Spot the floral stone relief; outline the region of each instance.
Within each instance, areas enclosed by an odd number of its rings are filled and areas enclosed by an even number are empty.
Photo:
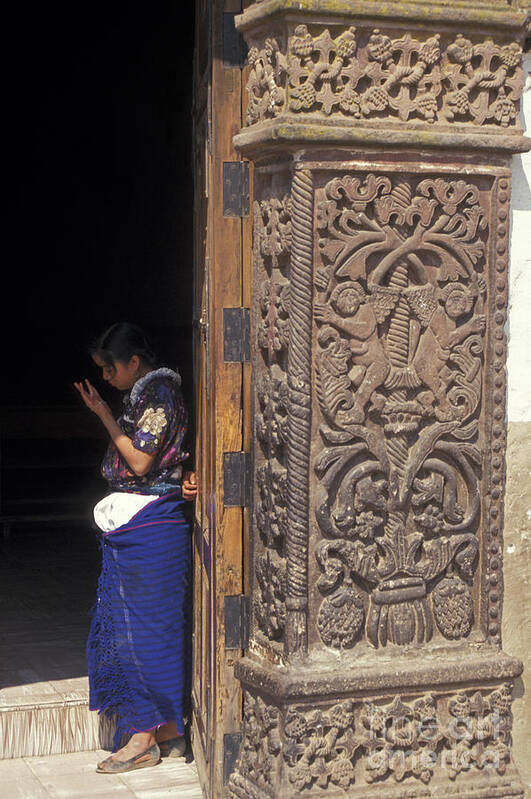
[[[517,125],[517,104],[522,87],[521,48],[516,42],[497,43],[490,38],[478,40],[460,34],[443,42],[439,33],[419,40],[409,33],[396,34],[376,28],[370,31],[352,26],[331,28],[299,24],[288,38],[281,31],[262,42],[252,43],[249,52],[247,125],[275,117],[286,110],[295,114],[318,114],[325,117],[336,114],[357,119],[395,119],[400,121],[417,120],[427,122],[488,124],[505,128]]]
[[[285,547],[287,511],[285,451],[287,439],[288,390],[285,372],[289,337],[289,256],[291,245],[291,201],[288,194],[267,197],[254,203],[254,265],[258,278],[255,285],[255,334],[256,338],[255,383],[255,475],[256,495],[254,515],[256,529],[263,549],[255,558],[255,593],[253,597],[253,615],[259,630],[271,641],[280,641],[284,633],[286,585]]]
[[[503,775],[509,765],[512,726],[511,703],[512,684],[506,683],[494,689],[470,690],[444,694],[429,693],[409,698],[398,695],[387,699],[354,701],[347,699],[328,706],[314,708],[293,704],[281,709],[246,691],[244,698],[243,740],[238,764],[229,784],[229,796],[234,797],[253,796],[253,785],[266,789],[276,784],[283,769],[289,788],[289,795],[326,792],[334,787],[346,790],[355,784],[373,784],[390,777],[396,784],[407,780],[428,785],[437,773],[447,773],[451,781],[459,781],[460,774],[473,771]]]

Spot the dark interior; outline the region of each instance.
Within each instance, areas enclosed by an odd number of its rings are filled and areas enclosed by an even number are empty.
[[[81,652],[95,591],[99,562],[98,540],[91,518],[91,507],[107,490],[98,473],[107,438],[97,419],[82,404],[71,383],[89,376],[117,412],[121,397],[102,384],[86,350],[92,339],[114,322],[127,320],[141,325],[151,337],[164,363],[181,371],[185,398],[191,413],[189,443],[193,441],[192,313],[193,309],[193,276],[192,73],[194,6],[167,1],[156,3],[41,5],[12,9],[6,35],[11,39],[11,92],[9,123],[12,136],[7,159],[11,177],[8,233],[12,246],[4,267],[4,307],[1,466],[1,509],[4,537],[0,573],[0,646],[10,665],[0,664],[0,685],[18,680],[12,665],[31,661],[27,646],[59,628]]]

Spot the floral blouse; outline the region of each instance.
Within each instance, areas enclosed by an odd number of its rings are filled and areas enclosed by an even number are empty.
[[[163,494],[175,489],[176,484],[181,483],[182,471],[181,463],[189,457],[189,453],[182,450],[183,440],[187,430],[188,418],[180,387],[181,375],[167,368],[160,368],[150,372],[136,382],[129,393],[125,395],[122,415],[117,420],[120,427],[129,438],[136,449],[156,456],[149,471],[144,477],[135,475],[114,444],[110,443],[102,463],[102,475],[108,482],[111,491],[145,494]]]

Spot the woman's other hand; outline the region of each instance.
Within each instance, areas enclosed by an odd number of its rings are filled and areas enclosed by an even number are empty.
[[[86,406],[97,415],[100,416],[104,412],[110,410],[106,402],[101,397],[97,390],[92,385],[88,379],[83,382],[75,383],[73,384],[81,396]]]
[[[191,500],[195,499],[197,492],[197,485],[196,476],[195,472],[186,471],[183,478],[182,485],[182,495],[183,499],[187,500]]]

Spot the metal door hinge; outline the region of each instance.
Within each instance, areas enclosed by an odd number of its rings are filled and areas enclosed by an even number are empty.
[[[245,217],[249,215],[250,211],[249,180],[249,162],[243,161],[223,162],[223,213],[224,217]]]
[[[225,641],[225,649],[247,649],[249,638],[249,597],[245,595],[235,595],[233,596],[225,596],[224,601]]]
[[[235,28],[235,16],[242,12],[224,12],[223,17],[223,62],[225,67],[236,67],[241,68],[244,66],[247,55],[247,47],[244,39],[241,33]]]
[[[236,308],[223,308],[224,338],[224,362],[250,362],[250,312],[248,308],[236,307]]]
[[[223,774],[224,784],[228,783],[231,774],[234,770],[241,746],[242,737],[242,733],[224,733],[224,763]]]
[[[251,467],[250,454],[246,452],[241,451],[239,452],[227,452],[223,454],[224,461],[223,465],[224,487],[224,506],[246,506],[250,504],[251,482]]]

